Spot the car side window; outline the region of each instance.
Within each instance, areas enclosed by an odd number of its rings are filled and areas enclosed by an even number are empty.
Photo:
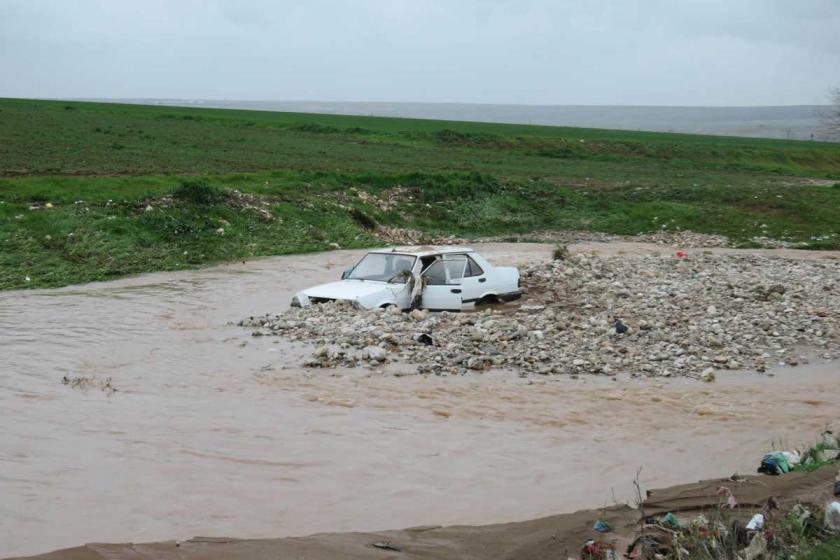
[[[466,265],[466,260],[462,258],[457,259],[439,260],[428,267],[423,274],[424,281],[426,285],[435,285],[458,284],[464,276]]]
[[[457,255],[446,260],[449,283],[458,283],[456,281],[461,279],[466,276],[467,261],[463,256]]]
[[[446,284],[446,272],[444,266],[444,261],[440,260],[430,265],[423,274],[424,283],[428,285],[442,285]]]
[[[484,272],[480,266],[470,257],[466,255],[467,263],[465,277],[469,277],[480,276],[484,274]]]

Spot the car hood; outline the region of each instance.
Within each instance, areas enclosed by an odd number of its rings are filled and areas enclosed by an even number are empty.
[[[307,297],[349,300],[354,300],[385,291],[395,292],[404,287],[404,284],[388,284],[380,282],[356,280],[342,280],[316,286],[302,291]]]

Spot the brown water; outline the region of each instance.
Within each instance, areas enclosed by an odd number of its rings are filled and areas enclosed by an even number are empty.
[[[635,471],[641,466],[643,484],[660,486],[738,471],[751,472],[773,437],[791,445],[809,441],[825,425],[837,420],[838,366],[822,364],[781,371],[774,377],[749,374],[721,376],[715,385],[675,380],[667,383],[622,379],[522,378],[501,372],[463,377],[395,377],[388,372],[304,370],[296,366],[307,348],[285,344],[273,337],[256,338],[229,323],[248,315],[283,310],[296,290],[334,278],[360,255],[357,251],[274,258],[195,271],[153,274],[131,279],[55,290],[0,292],[0,557],[35,553],[92,541],[148,541],[206,535],[273,537],[326,531],[373,530],[423,524],[484,523],[524,519],[629,499]],[[517,264],[549,257],[549,245],[495,244],[479,247],[493,262]],[[97,388],[72,388],[59,382],[64,375],[111,379],[118,391],[110,396]]]

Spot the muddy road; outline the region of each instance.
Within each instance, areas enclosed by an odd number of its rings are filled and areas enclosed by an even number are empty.
[[[453,377],[421,376],[395,377],[392,370],[305,370],[297,365],[311,349],[270,337],[254,337],[233,323],[246,316],[283,310],[296,290],[337,277],[361,252],[346,251],[286,257],[53,290],[0,293],[0,556],[32,554],[93,541],[151,541],[205,535],[275,537],[327,531],[376,530],[424,524],[479,524],[526,519],[629,499],[633,475],[642,466],[642,483],[657,487],[715,476],[728,471],[752,472],[773,438],[791,446],[810,441],[825,425],[837,421],[838,365],[815,362],[805,367],[777,370],[774,377],[748,373],[719,375],[715,385],[680,379],[666,381],[597,377],[520,377],[499,372]],[[521,264],[550,257],[550,245],[490,244],[476,247],[498,264]],[[633,253],[669,248],[593,244],[578,249]],[[75,387],[61,383],[62,376],[87,378],[91,382]],[[108,378],[116,393],[100,389]],[[807,258],[834,257],[807,252]]]

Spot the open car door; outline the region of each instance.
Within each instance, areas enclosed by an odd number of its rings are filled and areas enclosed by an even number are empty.
[[[466,258],[455,258],[444,260],[438,260],[433,263],[422,273],[423,285],[421,304],[423,308],[431,310],[439,310],[460,311],[463,307],[461,282],[466,264]]]

